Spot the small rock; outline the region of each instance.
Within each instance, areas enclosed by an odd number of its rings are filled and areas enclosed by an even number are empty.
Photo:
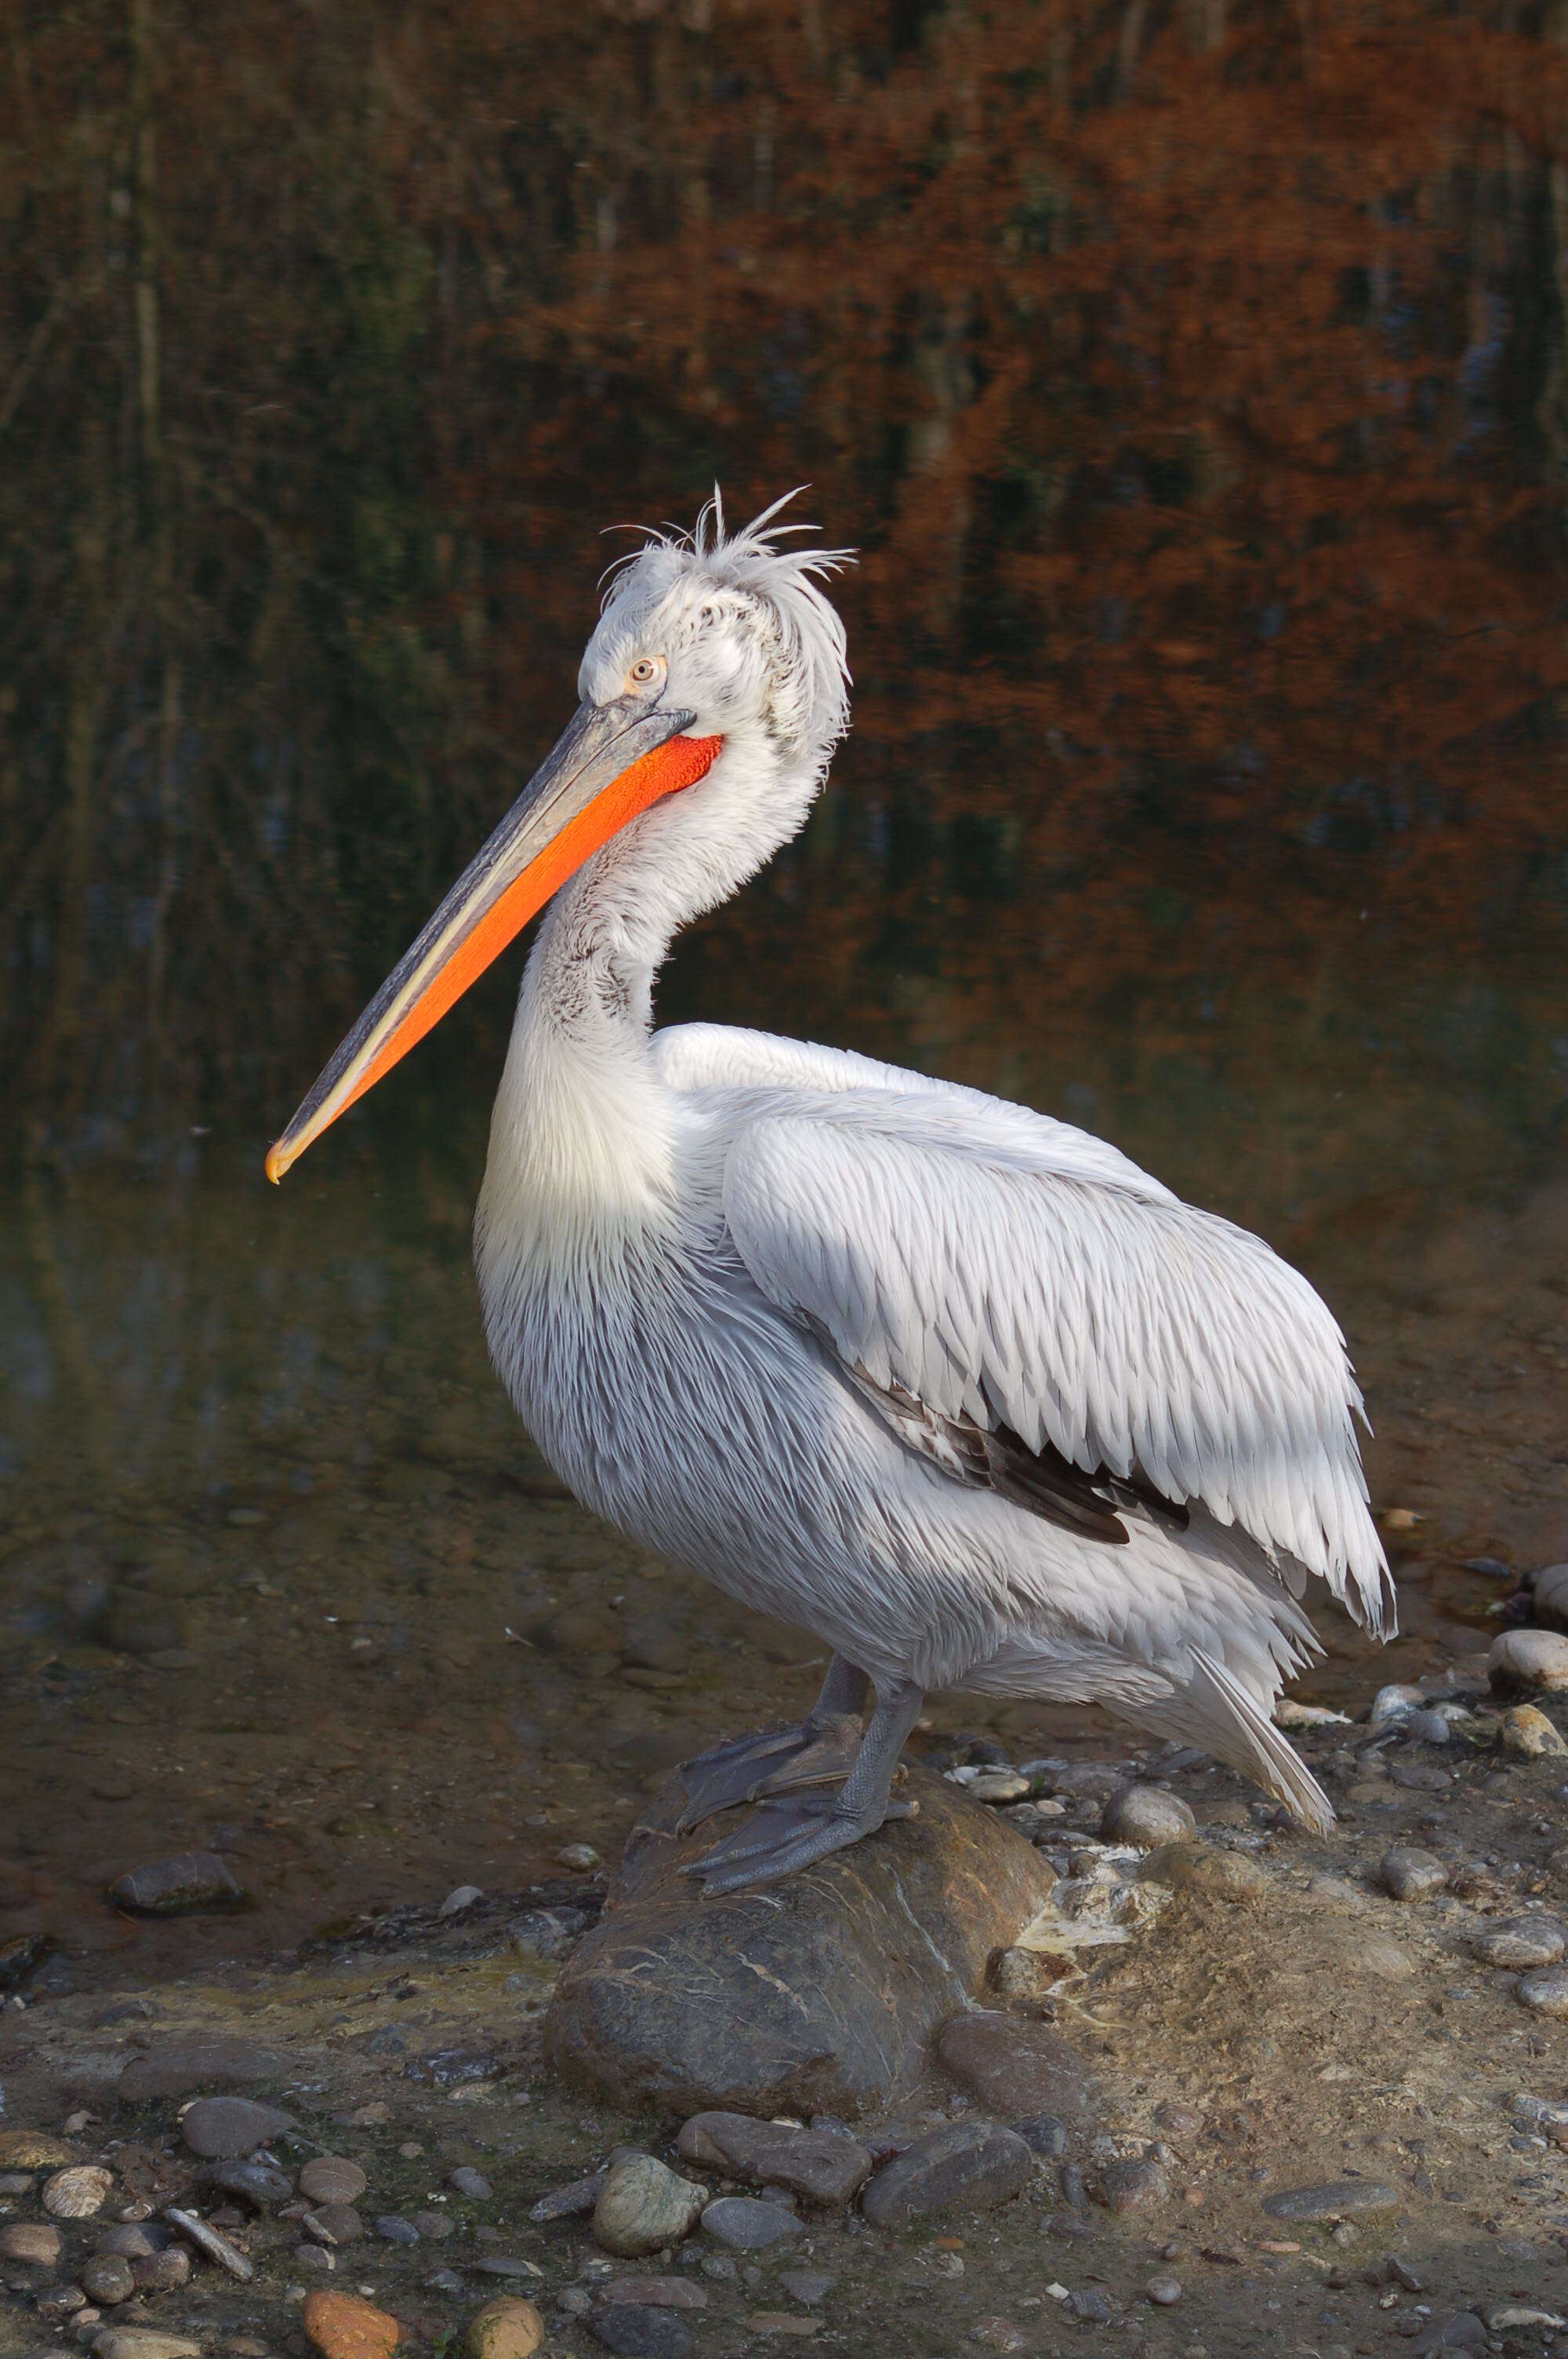
[[[1147,1858],[1142,1872],[1147,1880],[1178,1890],[1191,1891],[1239,1905],[1261,1905],[1270,1897],[1271,1879],[1264,1870],[1240,1854],[1193,1843],[1163,1846]]]
[[[360,2166],[346,2158],[325,2155],[310,2158],[298,2174],[298,2192],[315,2204],[351,2204],[369,2189],[368,2177]]]
[[[427,2288],[449,2297],[461,2295],[466,2289],[462,2277],[452,2268],[441,2267],[430,2272],[424,2281]]]
[[[1422,2328],[1414,2337],[1411,2346],[1416,2359],[1437,2359],[1437,2354],[1485,2352],[1488,2346],[1487,2329],[1478,2316],[1472,2310],[1453,2314]]]
[[[1047,2113],[1072,2121],[1087,2112],[1087,2093],[1078,2062],[1066,2042],[1042,2024],[1022,2020],[1000,2011],[979,2011],[951,2017],[939,2032],[936,2049],[942,2064],[965,2091],[996,2114]]]
[[[815,2203],[831,2207],[849,2202],[871,2172],[871,2155],[847,2134],[762,2122],[737,2113],[711,2111],[692,2116],[680,2129],[676,2148],[686,2161],[757,2184],[784,2187]]]
[[[455,2223],[446,2212],[430,2208],[416,2212],[413,2223],[423,2239],[442,2241],[453,2234]]]
[[[200,2343],[191,2338],[169,2332],[130,2326],[115,2326],[105,2329],[95,2336],[91,2346],[95,2359],[200,2359]]]
[[[1011,2125],[1016,2135],[1022,2137],[1033,2154],[1047,2159],[1060,2159],[1066,2151],[1066,2134],[1065,2125],[1060,2119],[1049,2114],[1039,2114],[1014,2121]]]
[[[600,1864],[600,1854],[592,1846],[583,1843],[575,1843],[558,1848],[554,1855],[557,1864],[576,1873],[588,1873]]]
[[[687,2359],[695,2347],[690,2331],[677,2314],[665,2308],[617,2304],[595,2308],[588,2319],[589,2330],[603,2346],[625,2359]]]
[[[478,2169],[469,2166],[461,2166],[449,2174],[449,2184],[459,2194],[474,2201],[488,2201],[492,2197],[493,2190],[491,2183]]]
[[[967,1781],[967,1789],[973,1799],[996,1806],[1011,1804],[1027,1799],[1031,1793],[1030,1780],[1011,1769],[985,1767]]]
[[[0,2259],[24,2264],[30,2267],[52,2269],[58,2266],[64,2251],[64,2241],[59,2230],[45,2223],[22,2222],[0,2226]]]
[[[55,2284],[44,2287],[35,2297],[35,2306],[39,2314],[47,2319],[66,2319],[85,2309],[87,2298],[80,2286]]]
[[[291,2260],[296,2268],[319,2274],[333,2274],[336,2265],[334,2256],[326,2246],[304,2241],[292,2249]]]
[[[256,2212],[271,2210],[287,2201],[295,2190],[285,2173],[268,2165],[250,2161],[230,2160],[217,2162],[200,2175],[201,2188],[233,2199]]]
[[[1374,1699],[1368,1713],[1369,1725],[1377,1729],[1404,1720],[1422,1708],[1426,1700],[1420,1687],[1412,1684],[1389,1684],[1380,1689]]]
[[[59,2169],[71,2164],[77,2158],[71,2147],[61,2139],[36,2130],[18,2127],[0,2132],[0,2169],[20,2171]]]
[[[1108,2161],[1099,2175],[1105,2206],[1115,2214],[1153,2209],[1168,2201],[1169,2188],[1165,2172],[1152,2158],[1145,2158]]]
[[[117,2254],[128,2259],[146,2257],[168,2248],[172,2242],[170,2232],[157,2223],[149,2220],[114,2224],[103,2231],[97,2237],[94,2249],[101,2254]]]
[[[599,2288],[595,2299],[603,2303],[627,2302],[640,2306],[661,2306],[687,2310],[705,2310],[708,2303],[705,2288],[690,2278],[634,2277],[611,2281]]]
[[[384,2241],[402,2245],[413,2245],[420,2241],[418,2229],[413,2223],[397,2215],[379,2215],[374,2222],[375,2232]]]
[[[957,2123],[921,2138],[878,2172],[861,2195],[862,2211],[876,2225],[892,2227],[962,2204],[965,2208],[987,2208],[1014,2197],[1027,2182],[1032,2167],[1031,2150],[1020,2136],[979,2123]]]
[[[803,2223],[780,2203],[742,2197],[726,2197],[708,2201],[701,2214],[702,2233],[728,2249],[739,2252],[759,2252],[800,2235]]]
[[[1196,1821],[1191,1809],[1176,1796],[1157,1787],[1134,1784],[1119,1789],[1107,1802],[1098,1826],[1101,1841],[1130,1844],[1147,1852],[1182,1843],[1195,1832]]]
[[[189,2281],[192,2272],[190,2256],[183,2246],[172,2245],[164,2249],[131,2258],[130,2267],[135,2289],[139,2292],[156,2293],[178,2289]]]
[[[536,2266],[523,2256],[492,2253],[473,2265],[479,2272],[505,2278],[535,2277],[541,2274]]]
[[[1552,1965],[1563,1957],[1568,1945],[1561,1924],[1546,1917],[1526,1917],[1486,1925],[1471,1937],[1470,1951],[1481,1962],[1498,1968],[1516,1970]]]
[[[1409,1739],[1434,1745],[1446,1745],[1455,1741],[1455,1724],[1447,1713],[1434,1709],[1423,1709],[1408,1715],[1402,1723],[1401,1734]]]
[[[1299,2223],[1332,2223],[1352,2215],[1379,2214],[1397,2210],[1400,2197],[1392,2188],[1373,2181],[1357,2180],[1325,2183],[1281,2191],[1263,2200],[1262,2210],[1272,2218]]]
[[[470,1885],[462,1885],[451,1890],[441,1904],[438,1912],[439,1918],[446,1919],[462,1912],[484,1897],[482,1888]]]
[[[683,2241],[696,2225],[707,2201],[707,2191],[648,2155],[628,2152],[618,2156],[611,2165],[593,2213],[593,2235],[603,2249],[622,2257],[637,2257]]]
[[[609,2175],[608,2165],[584,2179],[551,2190],[531,2207],[528,2218],[535,2223],[544,2223],[569,2217],[583,2216],[593,2212]]]
[[[355,2297],[331,2290],[316,2290],[308,2296],[301,2313],[301,2325],[310,2343],[329,2359],[388,2359],[403,2332],[396,2318]]]
[[[1399,1902],[1415,1902],[1431,1897],[1444,1889],[1448,1882],[1447,1869],[1434,1854],[1413,1846],[1396,1845],[1383,1856],[1379,1872],[1385,1889]]]
[[[827,2273],[809,2268],[781,2271],[778,2279],[779,2287],[793,2299],[809,2307],[817,2306],[823,2301],[837,2281],[836,2277]]]
[[[183,1913],[208,1907],[231,1904],[245,1897],[222,1857],[211,1853],[193,1852],[135,1869],[118,1879],[110,1888],[110,1899],[119,1908],[142,1913],[161,1914]]]
[[[196,2213],[173,2206],[166,2208],[165,2218],[207,2257],[243,2282],[251,2280],[254,2273],[253,2265],[246,2255]]]
[[[1568,1563],[1560,1563],[1541,1569],[1536,1575],[1531,1589],[1531,1612],[1533,1621],[1540,1626],[1568,1635]]]
[[[1060,1960],[1014,1944],[998,1952],[990,1962],[987,1978],[998,1996],[1009,2008],[1033,2007],[1047,1998],[1062,1973]]]
[[[35,2180],[35,2173],[27,2171],[0,2171],[0,2197],[27,2196],[31,2194]]]
[[[1551,1719],[1535,1706],[1520,1705],[1511,1708],[1504,1716],[1499,1729],[1504,1751],[1527,1758],[1555,1757],[1568,1755],[1568,1744]]]
[[[1568,1690],[1568,1636],[1546,1630],[1528,1628],[1506,1631],[1491,1645],[1487,1660],[1488,1679],[1493,1689],[1502,1693],[1520,1688],[1556,1691]]]
[[[1183,2288],[1179,2280],[1173,2276],[1162,2275],[1152,2279],[1145,2289],[1150,2301],[1157,2306],[1170,2308],[1182,2299]]]
[[[124,2070],[117,2084],[117,2094],[135,2104],[159,2098],[178,2099],[195,2092],[249,2085],[282,2079],[289,2070],[289,2060],[277,2051],[240,2037],[181,2038],[160,2041]]]
[[[131,2298],[135,2289],[130,2261],[118,2254],[97,2254],[85,2262],[79,2274],[81,2288],[91,2300],[107,2306],[116,2306]]]
[[[315,2240],[333,2249],[362,2240],[365,2226],[360,2215],[351,2205],[330,2202],[304,2214],[303,2226]]]
[[[109,2194],[113,2182],[113,2173],[103,2166],[79,2165],[55,2171],[44,2183],[41,2194],[42,2208],[55,2218],[76,2219],[92,2217],[101,2210]]]
[[[1550,1965],[1522,1974],[1516,1988],[1516,1994],[1520,2003],[1530,2011],[1556,2018],[1568,2017],[1568,1967]]]
[[[545,2340],[544,2321],[533,2304],[517,2297],[502,2297],[485,2304],[470,2320],[466,2330],[464,2346],[469,2359],[532,2359]]]
[[[198,2100],[186,2110],[179,2125],[182,2141],[196,2156],[211,2159],[238,2159],[294,2126],[293,2117],[275,2107],[242,2096],[223,2095]]]
[[[1067,2313],[1081,2322],[1096,2324],[1108,2324],[1113,2313],[1108,2297],[1094,2286],[1075,2290],[1069,2294],[1065,2308]]]

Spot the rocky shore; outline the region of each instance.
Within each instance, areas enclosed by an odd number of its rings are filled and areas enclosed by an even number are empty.
[[[915,2359],[1102,2349],[1159,2359],[1461,2352],[1568,2355],[1568,1637],[1537,1627],[1412,1687],[1384,1689],[1357,1723],[1296,1708],[1292,1734],[1341,1812],[1328,1843],[1304,1838],[1226,1770],[1177,1751],[1104,1763],[1004,1759],[983,1740],[908,1776],[916,1815],[783,1891],[707,1903],[677,1875],[676,1793],[654,1801],[608,1890],[587,1860],[527,1893],[455,1892],[332,1930],[269,1962],[113,1995],[59,1994],[25,1974],[0,2014],[0,2353],[93,2352],[101,2359],[380,2359],[399,2345],[484,2359],[611,2353],[716,2359],[800,2344]]]

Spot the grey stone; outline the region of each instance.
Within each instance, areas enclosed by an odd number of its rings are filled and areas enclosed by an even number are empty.
[[[691,2332],[677,2313],[662,2307],[615,2304],[594,2308],[587,2321],[589,2330],[604,2347],[624,2359],[687,2359],[696,2348]]]
[[[1134,1785],[1119,1788],[1106,1803],[1099,1825],[1100,1837],[1107,1842],[1134,1845],[1142,1850],[1154,1850],[1165,1844],[1179,1843],[1195,1833],[1196,1822],[1191,1809],[1178,1797],[1154,1786]]]
[[[1425,2327],[1413,2339],[1411,2347],[1417,2359],[1436,2359],[1436,2354],[1487,2351],[1488,2344],[1487,2330],[1476,2312],[1467,2310],[1451,2314]]]
[[[799,2269],[782,2271],[777,2278],[780,2288],[791,2299],[807,2307],[816,2307],[821,2304],[837,2281],[835,2276],[816,2270]]]
[[[466,2290],[464,2280],[457,2271],[448,2267],[439,2267],[430,2272],[424,2281],[427,2288],[449,2297],[461,2296]]]
[[[396,2215],[379,2215],[374,2222],[375,2232],[384,2241],[403,2245],[412,2245],[420,2241],[418,2229],[412,2222]]]
[[[1112,2312],[1108,2297],[1097,2288],[1089,2287],[1071,2291],[1064,2307],[1067,2314],[1083,2323],[1106,2324],[1110,2322]]]
[[[200,2183],[203,2189],[233,2199],[256,2212],[268,2212],[287,2201],[295,2190],[285,2173],[268,2165],[251,2161],[230,2160],[216,2162],[200,2175]]]
[[[730,2251],[747,2253],[762,2251],[783,2242],[791,2241],[802,2233],[802,2223],[782,2204],[746,2197],[723,2197],[708,2202],[701,2214],[702,2234]]]
[[[1527,1689],[1554,1691],[1568,1690],[1568,1636],[1539,1628],[1505,1631],[1494,1643],[1487,1655],[1487,1675],[1493,1689],[1500,1692]]]
[[[678,1780],[666,1788],[634,1832],[606,1916],[568,1961],[545,2019],[545,2058],[557,2073],[627,2108],[640,2100],[682,2116],[708,2109],[856,2118],[908,2094],[918,2085],[927,2043],[938,2022],[983,1988],[989,1960],[1036,1916],[1054,1880],[1031,1846],[950,1782],[912,1770],[903,1791],[919,1811],[764,1893],[705,1894],[679,1869],[710,1844],[726,1820],[681,1841],[674,1831],[687,1797]]]
[[[1065,2155],[1067,2144],[1065,2126],[1060,2119],[1051,2114],[1036,2114],[1013,2121],[1010,2126],[1022,2137],[1033,2154],[1046,2159],[1059,2159]]]
[[[452,2170],[448,2182],[455,2191],[467,2198],[477,2201],[488,2201],[492,2197],[493,2190],[490,2182],[478,2169],[469,2166],[463,2166]]]
[[[1146,2288],[1148,2298],[1152,2304],[1162,2307],[1173,2307],[1182,2299],[1183,2288],[1179,2280],[1173,2276],[1162,2275],[1151,2279]]]
[[[612,2281],[599,2288],[594,2299],[603,2304],[623,2303],[695,2310],[706,2310],[708,2299],[704,2288],[689,2277],[632,2277]]]
[[[1169,2187],[1165,2173],[1156,2159],[1145,2158],[1109,2160],[1100,2172],[1101,2191],[1106,2207],[1115,2214],[1157,2208],[1169,2199]]]
[[[1518,1970],[1553,1965],[1563,1957],[1568,1945],[1562,1925],[1544,1916],[1528,1916],[1518,1919],[1493,1922],[1480,1929],[1470,1940],[1472,1953],[1481,1962],[1498,1968]]]
[[[707,2112],[689,2118],[679,2133],[676,2148],[686,2161],[757,2184],[781,2187],[823,2206],[848,2203],[871,2172],[871,2155],[846,2133],[822,2129],[800,2129],[730,2112]]]
[[[1431,1853],[1414,1846],[1395,1845],[1383,1856],[1379,1868],[1380,1880],[1390,1896],[1400,1902],[1415,1902],[1431,1897],[1445,1888],[1449,1877],[1444,1864]]]
[[[1192,1843],[1164,1846],[1151,1854],[1142,1870],[1145,1879],[1178,1891],[1184,1891],[1241,1906],[1259,1906],[1268,1902],[1272,1887],[1269,1874],[1253,1861],[1237,1853]]]
[[[310,2158],[298,2174],[299,2193],[318,2204],[351,2204],[368,2190],[369,2180],[362,2167],[346,2158],[324,2155]]]
[[[536,2279],[538,2273],[536,2267],[519,2255],[491,2254],[472,2265],[480,2273],[508,2279],[528,2278]]]
[[[1278,2192],[1263,2200],[1262,2210],[1272,2219],[1300,2223],[1327,2223],[1360,2215],[1374,2215],[1396,2211],[1400,2201],[1396,2190],[1375,2181],[1356,2180],[1323,2183]]]
[[[138,1913],[163,1914],[185,1913],[204,1908],[233,1904],[245,1897],[223,1858],[213,1853],[192,1852],[137,1868],[116,1879],[109,1893],[114,1906]]]
[[[66,2319],[86,2308],[87,2297],[80,2287],[72,2284],[54,2284],[42,2288],[35,2297],[35,2308],[46,2319]]]
[[[132,2258],[129,2266],[137,2293],[176,2290],[189,2281],[193,2268],[189,2252],[183,2245],[171,2245],[167,2248]]]
[[[225,2237],[194,2212],[174,2206],[166,2207],[165,2217],[173,2227],[208,2258],[241,2280],[248,2282],[254,2277],[254,2270],[250,2259]]]
[[[150,2221],[117,2223],[105,2228],[95,2239],[95,2251],[100,2254],[118,2255],[128,2259],[147,2256],[168,2248],[172,2241],[170,2232],[159,2223]]]
[[[433,2209],[427,2209],[415,2213],[413,2223],[422,2237],[427,2240],[444,2241],[454,2233],[454,2223],[445,2212]]]
[[[1370,1727],[1379,1728],[1405,1720],[1413,1712],[1422,1709],[1425,1698],[1421,1688],[1413,1684],[1396,1684],[1382,1687],[1375,1696],[1368,1716]]]
[[[32,2171],[0,2171],[0,2197],[26,2196],[31,2193],[35,2177]]]
[[[334,2248],[360,2241],[364,2235],[364,2224],[359,2213],[351,2205],[334,2202],[320,2205],[304,2215],[303,2225],[308,2234],[320,2244]]]
[[[541,2223],[569,2217],[584,2216],[594,2210],[609,2175],[609,2166],[605,2167],[583,2179],[549,2191],[530,2208],[530,2221]]]
[[[1559,2019],[1568,2017],[1568,1966],[1551,1965],[1521,1974],[1515,1990],[1519,2003],[1531,2011]]]
[[[1456,1741],[1454,1723],[1444,1713],[1433,1709],[1424,1709],[1410,1714],[1403,1723],[1402,1734],[1410,1739],[1435,1745],[1445,1745]]]
[[[968,2122],[956,2124],[922,2137],[877,2173],[860,2198],[865,2215],[879,2226],[893,2227],[958,2206],[969,2209],[987,2208],[1014,2197],[1027,2182],[1032,2166],[1031,2151],[1023,2139],[1009,2130]]]
[[[1074,2052],[1061,2036],[1042,2024],[996,2010],[979,2010],[954,2016],[943,2025],[935,2048],[941,2063],[964,2090],[995,2114],[1046,2114],[1069,2122],[1082,2120],[1090,2109],[1084,2077]]]
[[[628,2151],[614,2158],[593,2213],[593,2235],[603,2249],[622,2257],[639,2257],[681,2241],[694,2229],[707,2201],[707,2191],[648,2155]]]
[[[209,2159],[238,2159],[294,2126],[293,2117],[275,2107],[233,2094],[196,2100],[187,2110],[179,2125],[182,2141],[194,2155]]]
[[[91,2347],[95,2359],[200,2359],[201,2346],[198,2341],[178,2334],[136,2327],[118,2326],[104,2329],[94,2337]]]
[[[116,2306],[131,2298],[135,2289],[130,2261],[118,2254],[98,2254],[86,2260],[79,2273],[79,2280],[89,2299],[105,2306]]]
[[[439,1918],[446,1919],[463,1912],[485,1897],[482,1888],[470,1885],[464,1885],[454,1888],[441,1903],[438,1914]]]
[[[290,2069],[288,2061],[277,2051],[237,2037],[183,2037],[160,2041],[124,2070],[118,2082],[118,2093],[130,2102],[184,2097],[195,2091],[243,2087],[283,2079]]]

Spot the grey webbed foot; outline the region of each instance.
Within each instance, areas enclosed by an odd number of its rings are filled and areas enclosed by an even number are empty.
[[[713,1749],[681,1765],[678,1773],[688,1798],[676,1829],[683,1835],[712,1816],[742,1804],[814,1786],[838,1786],[847,1777],[858,1755],[864,1732],[860,1719],[851,1712],[757,1732]]]
[[[780,1880],[860,1840],[888,1820],[911,1815],[915,1805],[900,1801],[846,1808],[841,1796],[804,1796],[760,1800],[732,1834],[681,1871],[699,1880],[705,1892],[714,1894],[762,1886]]]

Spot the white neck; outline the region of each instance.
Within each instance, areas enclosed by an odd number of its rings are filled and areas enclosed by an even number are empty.
[[[689,1117],[658,1077],[650,1046],[654,979],[676,932],[691,919],[730,897],[800,824],[814,795],[821,765],[814,759],[782,776],[772,746],[730,745],[701,785],[651,809],[595,856],[550,905],[527,962],[495,1111],[475,1234],[481,1286],[542,1265],[597,1281],[633,1238],[668,1229],[679,1213],[678,1144]]]

